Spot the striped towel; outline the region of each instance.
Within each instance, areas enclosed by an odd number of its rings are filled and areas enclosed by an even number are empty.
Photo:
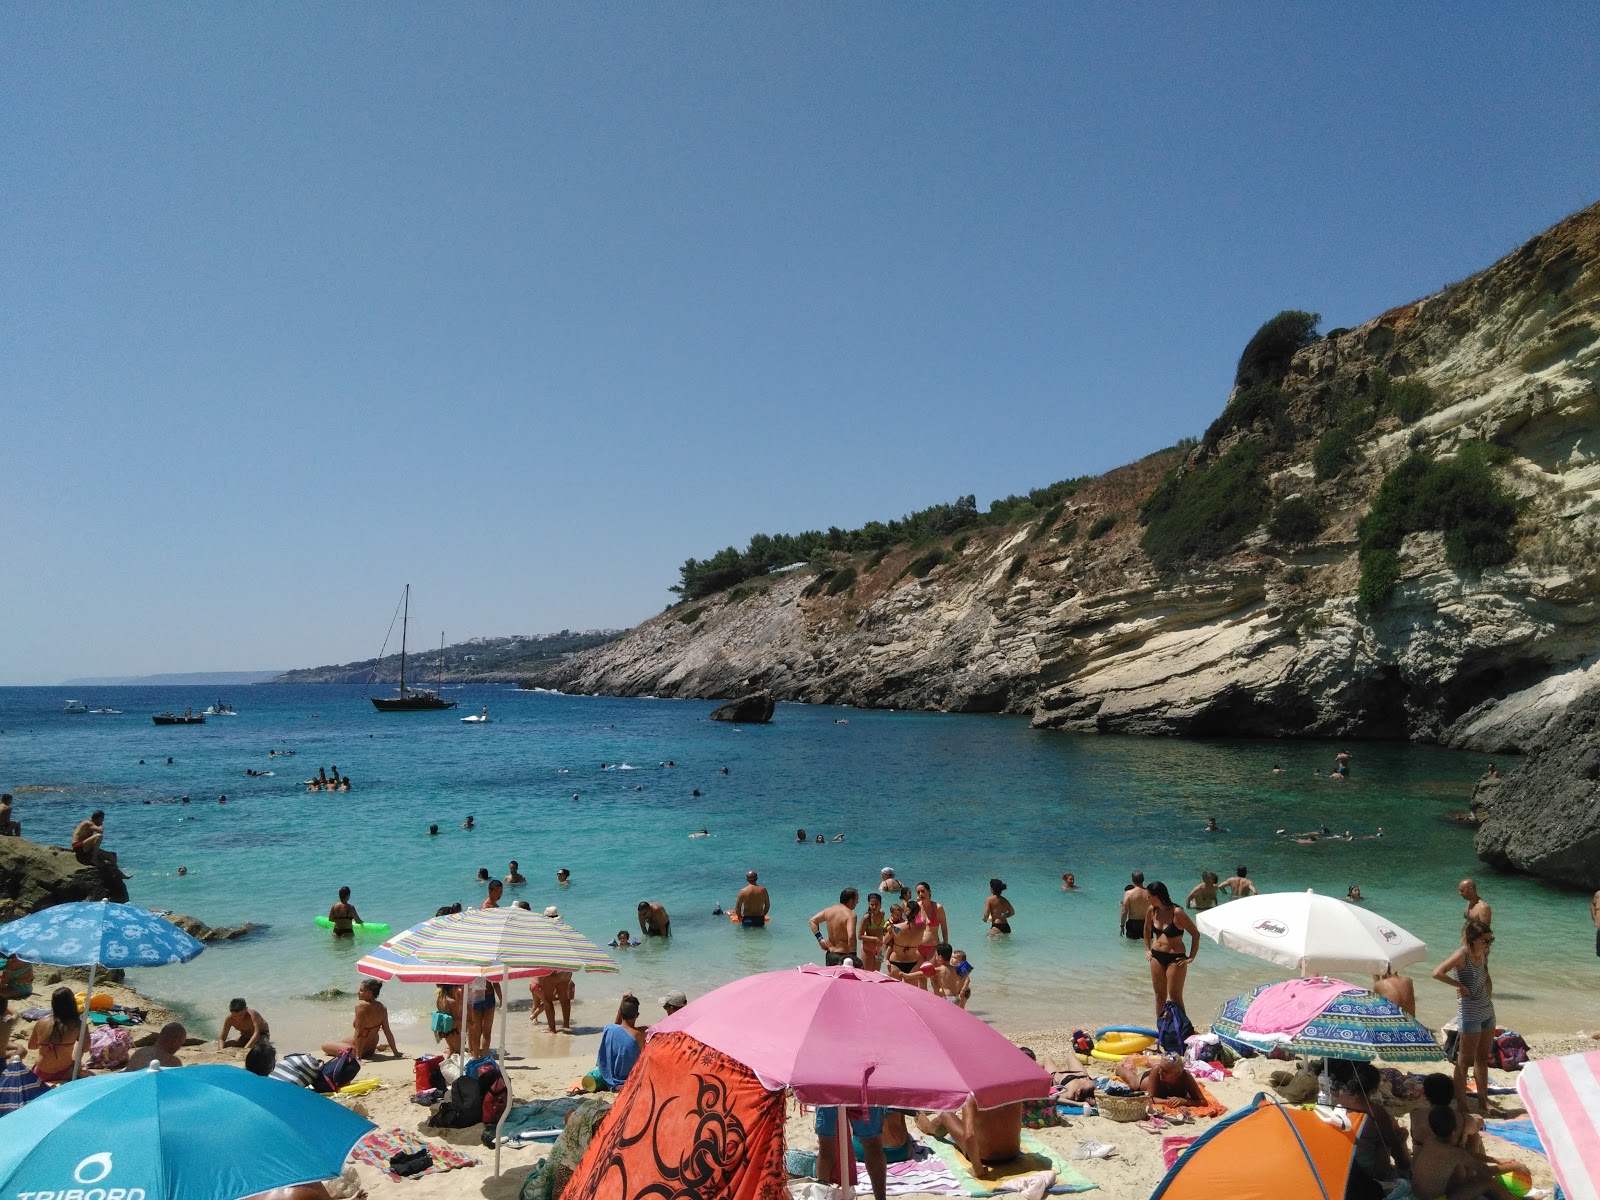
[[[949,1167],[937,1158],[929,1157],[887,1164],[886,1195],[924,1194],[962,1196],[967,1195]],[[872,1186],[864,1164],[858,1163],[856,1190],[858,1196],[872,1196]]]
[[[353,1161],[377,1168],[395,1182],[405,1178],[388,1169],[390,1160],[396,1154],[427,1150],[433,1158],[433,1166],[413,1178],[473,1165],[478,1161],[446,1145],[428,1142],[413,1132],[397,1128],[371,1131],[357,1143],[350,1156]]]

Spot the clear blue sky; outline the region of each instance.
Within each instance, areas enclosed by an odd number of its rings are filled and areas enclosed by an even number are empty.
[[[1240,347],[1264,318],[1293,306],[1351,325],[1474,271],[1600,194],[1600,5],[514,4],[9,5],[0,14],[0,537],[0,683],[44,683],[75,675],[307,665],[374,654],[405,581],[421,639],[630,624],[662,608],[680,562],[760,532],[859,524],[969,492],[991,497],[1115,465],[1201,430],[1222,405]]]

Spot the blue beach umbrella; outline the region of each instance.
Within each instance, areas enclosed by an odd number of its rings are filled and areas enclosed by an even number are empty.
[[[229,1200],[338,1175],[352,1146],[375,1126],[343,1107],[305,1089],[226,1065],[200,1065],[98,1076],[66,1084],[0,1120],[0,1200],[49,1195],[94,1200]]]
[[[171,923],[145,909],[104,901],[67,903],[47,908],[0,927],[0,957],[13,954],[28,962],[89,968],[79,1041],[71,1078],[77,1078],[89,1021],[89,1007],[93,993],[94,973],[97,966],[116,968],[151,967],[189,961],[203,951],[205,945]]]
[[[1437,1060],[1443,1055],[1432,1034],[1413,1017],[1388,1000],[1367,989],[1353,987],[1330,998],[1311,1022],[1294,1035],[1245,1032],[1240,1028],[1252,1004],[1268,989],[1284,988],[1285,984],[1266,984],[1224,1003],[1211,1029],[1229,1042],[1263,1052],[1280,1046],[1299,1055],[1367,1061],[1378,1055],[1390,1062]]]

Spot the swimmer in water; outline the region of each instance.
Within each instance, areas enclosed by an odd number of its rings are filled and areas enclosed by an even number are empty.
[[[796,842],[800,844],[806,843],[807,841],[806,831],[802,828],[797,830],[796,835]]]
[[[570,872],[567,868],[562,868],[557,870],[556,877],[558,886],[568,886],[570,882]]]
[[[705,837],[709,836],[708,830],[703,828],[699,831],[688,835],[690,839]]]
[[[1069,872],[1062,875],[1062,885],[1061,890],[1078,890],[1076,886],[1074,874]]]
[[[487,868],[479,868],[476,875],[475,880],[477,883],[485,885],[489,882],[490,876]]]
[[[177,875],[181,877],[187,875],[188,871],[187,866],[180,866],[177,870]]]
[[[1361,902],[1363,898],[1360,888],[1356,885],[1351,885],[1347,892],[1346,900],[1352,902]]]
[[[435,836],[439,835],[439,828],[437,824],[430,824],[429,831],[429,836]]]
[[[1280,774],[1284,773],[1284,768],[1279,764],[1275,763],[1272,767],[1270,773],[1275,774]]]
[[[1349,776],[1350,762],[1353,756],[1348,751],[1340,751],[1336,756],[1335,768],[1329,779],[1337,778],[1342,781],[1347,780]]]
[[[629,931],[625,930],[619,930],[615,938],[610,944],[613,948],[631,948],[633,945]]]
[[[1217,818],[1213,817],[1208,817],[1204,832],[1225,832],[1228,830],[1218,827]]]
[[[504,878],[504,884],[511,886],[517,886],[527,883],[526,878],[520,874],[518,860],[510,860],[507,874]]]
[[[826,840],[824,834],[817,834],[814,840],[816,844],[826,844]]]
[[[468,815],[465,820],[461,825],[460,828],[470,830],[475,828],[474,816]]]

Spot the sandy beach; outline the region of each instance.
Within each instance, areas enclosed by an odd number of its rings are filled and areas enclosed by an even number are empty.
[[[414,1087],[413,1057],[434,1051],[434,1046],[401,1037],[402,1057],[364,1062],[360,1078],[380,1079],[379,1087],[359,1097],[334,1099],[369,1117],[379,1128],[416,1132],[433,1144],[448,1144],[478,1160],[472,1166],[397,1182],[370,1165],[350,1164],[336,1195],[351,1197],[358,1189],[374,1200],[435,1200],[475,1193],[489,1200],[514,1200],[524,1179],[545,1153],[541,1146],[504,1148],[500,1177],[493,1175],[493,1151],[481,1144],[482,1127],[437,1131],[426,1125],[428,1110],[412,1102]],[[1067,1125],[1032,1132],[1069,1159],[1077,1142],[1091,1140],[1116,1146],[1114,1155],[1073,1163],[1107,1200],[1145,1200],[1163,1177],[1163,1136],[1101,1116],[1068,1118]],[[577,1024],[572,1035],[531,1031],[524,1003],[518,1002],[509,1018],[507,1069],[516,1100],[558,1097],[593,1064],[599,1038],[596,1026]],[[1269,1077],[1293,1064],[1254,1058],[1240,1061],[1231,1078],[1205,1085],[1230,1111],[1246,1105],[1259,1092],[1274,1093]],[[1071,1028],[1001,1031],[1041,1055],[1059,1056],[1070,1043]],[[1540,1058],[1594,1049],[1595,1042],[1584,1032],[1568,1034],[1529,1037],[1531,1057]],[[1554,1187],[1546,1158],[1496,1138],[1487,1143],[1491,1154],[1524,1162],[1538,1187]],[[218,1051],[214,1035],[204,1040],[191,1028],[191,1044],[180,1053],[186,1063],[243,1063],[238,1050]],[[135,1032],[138,1041],[174,1016],[123,986],[104,987],[118,1003],[148,1009],[150,1022]],[[816,1149],[811,1116],[790,1099],[786,1139],[791,1148]],[[1525,1113],[1515,1094],[1493,1098],[1494,1116],[1512,1119]],[[1203,1134],[1218,1119],[1204,1119],[1168,1131],[1173,1137]],[[12,1056],[27,1039],[26,1022],[10,1031]],[[1490,1072],[1493,1083],[1514,1085],[1516,1073],[1495,1070]],[[1442,1060],[1437,1064],[1407,1064],[1408,1071],[1451,1070]],[[1389,1110],[1400,1117],[1418,1104],[1395,1101]],[[280,1053],[317,1049],[313,1046],[279,1045]]]

